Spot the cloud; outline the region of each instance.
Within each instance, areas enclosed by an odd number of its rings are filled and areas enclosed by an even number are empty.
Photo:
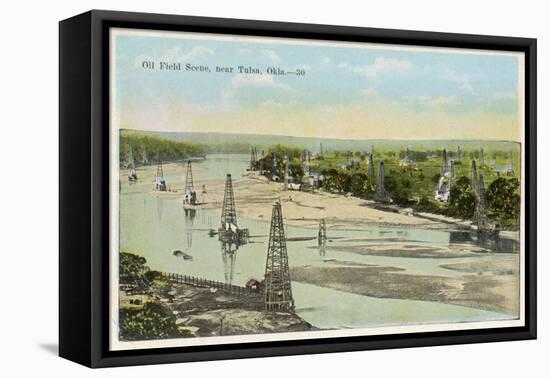
[[[287,84],[279,83],[274,80],[273,76],[269,75],[245,75],[241,74],[236,76],[231,80],[231,84],[232,88],[236,89],[248,87],[277,89],[285,91],[291,91],[293,90],[291,86]]]
[[[331,58],[327,57],[323,57],[321,61],[324,64],[328,64],[332,62]]]
[[[200,59],[206,56],[213,55],[215,50],[202,46],[195,46],[187,51],[182,51],[180,47],[176,47],[168,49],[161,55],[154,51],[152,55],[150,54],[143,54],[138,56],[135,61],[136,65],[140,67],[143,61],[152,61],[150,60],[161,62],[159,61],[174,62],[192,62]]]
[[[262,50],[261,53],[264,56],[268,58],[273,62],[277,63],[281,62],[281,58],[280,57],[277,53],[272,50]]]
[[[415,106],[439,111],[451,107],[459,105],[460,101],[456,95],[444,96],[435,96],[437,97],[422,95],[403,96],[401,102],[405,105]]]
[[[364,88],[359,91],[360,95],[366,97],[374,97],[378,95],[378,91],[376,89],[372,88]]]
[[[247,55],[252,54],[253,51],[251,49],[247,48],[243,48],[238,50],[238,54],[245,55]]]
[[[445,68],[444,73],[444,79],[445,79],[458,84],[460,88],[470,92],[474,92],[474,89],[468,76],[464,74],[461,74],[449,68]]]
[[[274,95],[279,99],[291,96],[296,92],[290,85],[278,82],[274,80],[273,76],[269,75],[246,75],[242,74],[234,77],[230,82],[228,87],[221,90],[221,105],[226,110],[235,110],[242,106],[250,107],[254,107],[262,105],[263,108],[275,108],[275,102],[270,100]]]
[[[369,65],[365,65],[361,66],[357,65],[351,65],[347,63],[340,63],[339,67],[352,73],[366,77],[372,80],[378,79],[383,76],[404,74],[410,71],[414,66],[412,62],[402,59],[381,57],[377,57],[373,63]]]
[[[495,92],[492,97],[493,97],[494,100],[517,100],[517,93],[513,91],[507,91],[503,92]]]

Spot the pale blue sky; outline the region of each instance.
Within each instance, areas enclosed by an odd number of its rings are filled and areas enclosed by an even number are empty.
[[[516,56],[368,48],[356,48],[348,46],[268,43],[245,40],[225,40],[170,38],[154,36],[118,35],[116,39],[116,78],[117,108],[121,116],[121,127],[143,129],[180,131],[219,131],[229,127],[236,132],[257,132],[271,134],[297,134],[295,126],[307,124],[305,133],[334,134],[329,125],[314,127],[326,121],[323,112],[337,112],[338,116],[329,117],[345,133],[347,127],[351,136],[370,138],[408,136],[406,128],[417,127],[417,135],[430,136],[437,130],[443,132],[442,138],[482,138],[471,124],[478,122],[477,127],[485,128],[486,139],[518,139],[518,60]],[[251,65],[264,71],[263,75],[253,75],[145,70],[140,64],[145,60],[161,61],[209,65],[212,70],[217,66]],[[279,67],[286,70],[305,69],[305,76],[271,76],[264,72],[267,67]],[[359,120],[364,111],[364,124]],[[242,125],[242,130],[235,130],[236,125]],[[223,126],[224,119],[229,119],[227,125]],[[150,114],[156,113],[158,122]],[[254,129],[259,122],[262,126]]]

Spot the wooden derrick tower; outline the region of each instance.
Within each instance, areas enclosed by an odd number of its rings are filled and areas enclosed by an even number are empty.
[[[186,176],[185,187],[185,192],[194,192],[194,187],[192,170],[191,161],[188,161],[187,166]]]
[[[228,230],[232,227],[238,227],[236,212],[232,181],[231,175],[227,174],[222,208],[221,221],[221,229]]]
[[[444,176],[447,171],[448,173],[449,167],[449,162],[448,155],[446,149],[443,149],[442,156],[442,162],[440,172],[440,176]]]
[[[250,161],[250,165],[249,170],[252,171],[257,171],[258,169],[258,155],[256,146],[251,148]]]
[[[136,173],[134,157],[131,145],[128,145],[127,162],[128,160],[128,177],[129,181],[133,182],[138,180],[137,173]]]
[[[294,301],[292,295],[288,258],[281,206],[280,202],[276,202],[273,206],[267,255],[265,274],[265,307],[267,311],[275,311],[292,312],[294,309]]]
[[[231,242],[239,245],[242,244],[246,244],[248,239],[248,229],[240,229],[238,225],[236,211],[235,200],[234,195],[231,175],[227,174],[220,224],[219,233],[219,240],[223,242]]]
[[[384,183],[385,176],[384,169],[384,162],[380,159],[378,166],[378,172],[376,190],[376,199],[379,200],[386,200],[387,198]]]
[[[192,170],[191,161],[188,161],[187,165],[186,176],[185,186],[184,193],[184,205],[197,205],[197,195],[194,186]]]
[[[369,185],[373,185],[374,183],[374,179],[375,175],[374,170],[374,161],[373,154],[371,153],[369,154],[368,171],[368,175]]]
[[[476,162],[475,160],[472,160],[471,169],[471,185],[474,195],[477,195],[478,191],[479,182],[477,169]]]
[[[158,162],[156,175],[155,182],[155,190],[160,191],[165,191],[168,189],[167,188],[163,173],[163,169],[162,162],[160,158],[158,158]]]

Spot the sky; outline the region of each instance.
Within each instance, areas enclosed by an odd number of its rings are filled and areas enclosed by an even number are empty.
[[[519,94],[523,84],[518,82],[522,56],[518,55],[443,49],[415,49],[407,47],[306,41],[173,33],[115,31],[112,57],[114,120],[120,128],[157,131],[208,132],[223,132],[349,139],[463,139],[520,140],[521,120]],[[290,71],[303,70],[304,75],[271,75],[266,71],[270,67]],[[257,67],[262,74],[238,74],[237,66]],[[160,62],[181,64],[182,70],[160,70]],[[210,72],[186,71],[185,64],[209,67]],[[216,72],[216,67],[234,67],[233,73]],[[154,69],[145,68],[144,62],[154,62]]]

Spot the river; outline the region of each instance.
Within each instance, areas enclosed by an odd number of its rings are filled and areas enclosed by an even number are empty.
[[[179,198],[161,198],[151,195],[153,176],[156,170],[155,165],[137,169],[140,180],[136,183],[129,183],[123,174],[121,178],[120,199],[120,248],[144,256],[152,269],[196,276],[243,286],[249,277],[263,277],[265,267],[267,238],[269,231],[269,222],[243,218],[239,218],[239,227],[248,228],[252,237],[249,243],[241,246],[230,254],[222,252],[217,236],[209,237],[208,230],[218,228],[221,209],[198,209],[194,211],[184,210]],[[397,299],[383,299],[347,293],[314,285],[292,282],[297,314],[318,328],[359,328],[367,326],[393,325],[408,323],[437,323],[444,322],[513,319],[513,315],[480,310],[468,307],[434,302]],[[442,264],[469,260],[462,258],[414,258],[379,256],[368,256],[331,249],[323,256],[317,248],[317,240],[287,242],[290,267],[323,265],[325,258],[403,268],[412,273],[452,276],[467,273],[441,268]],[[330,238],[362,239],[376,244],[386,240],[399,240],[413,246],[447,246],[452,243],[475,243],[462,231],[413,228],[406,229],[372,224],[339,229],[330,229],[327,233]],[[248,163],[248,155],[209,155],[207,159],[193,162],[195,181],[223,180],[227,173],[231,173],[235,181],[240,179]],[[316,228],[286,226],[287,237],[317,236]],[[182,182],[185,178],[185,167],[181,163],[181,170],[165,170],[165,177],[169,188],[171,182]],[[477,259],[485,260],[514,259],[516,255],[507,253],[502,255],[488,254]],[[173,254],[173,250],[181,250],[192,256],[192,260],[186,260]],[[486,247],[495,251],[501,248],[501,243]]]

